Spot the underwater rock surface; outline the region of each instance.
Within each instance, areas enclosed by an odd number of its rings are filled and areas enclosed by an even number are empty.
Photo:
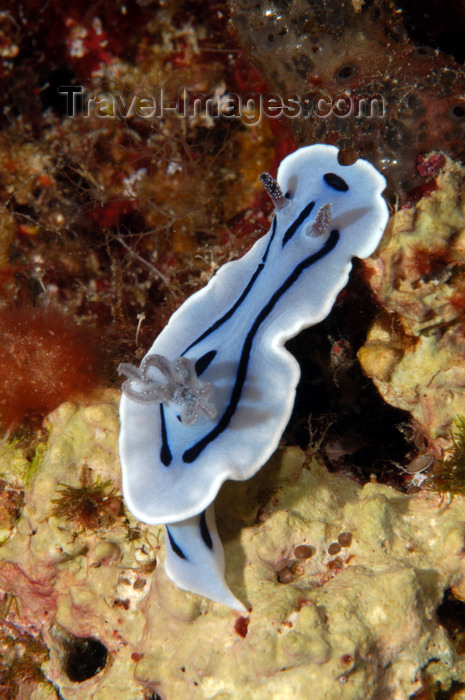
[[[368,271],[367,278],[383,310],[374,323],[358,356],[364,370],[373,380],[384,399],[395,406],[409,411],[419,424],[439,456],[441,449],[449,449],[452,424],[458,416],[465,413],[465,368],[463,359],[465,294],[464,272],[465,228],[465,207],[463,199],[465,188],[465,169],[441,155],[442,168],[433,181],[434,190],[415,205],[398,210],[393,216],[375,257],[366,261]],[[439,157],[433,154],[425,162],[434,163]]]
[[[402,9],[389,0],[340,0],[324,2],[317,0],[298,0],[258,3],[247,0],[230,0],[232,22],[238,38],[251,61],[258,67],[268,84],[270,93],[297,95],[304,107],[296,118],[289,120],[297,145],[319,142],[337,145],[353,160],[357,157],[367,158],[387,177],[391,194],[403,195],[418,182],[415,165],[417,155],[439,148],[455,159],[464,157],[465,115],[465,73],[462,66],[451,56],[434,48],[434,44],[423,46],[409,36],[410,15],[404,25]],[[431,9],[431,26],[442,19],[442,8]]]
[[[465,675],[465,663],[436,613],[448,589],[459,599],[465,596],[465,518],[464,497],[447,498],[431,491],[408,495],[374,482],[361,487],[346,476],[332,474],[297,448],[282,449],[250,482],[228,483],[221,491],[217,506],[220,534],[225,545],[228,585],[252,608],[248,618],[174,587],[157,562],[164,556],[163,528],[140,524],[122,510],[117,449],[118,422],[117,409],[118,392],[107,390],[102,403],[81,407],[66,403],[49,416],[49,434],[32,467],[21,459],[21,447],[2,446],[0,471],[10,487],[25,490],[17,521],[3,521],[0,555],[0,585],[11,601],[8,617],[11,628],[40,635],[48,649],[48,660],[39,660],[46,680],[34,692],[33,698],[57,697],[55,687],[68,700],[90,698],[144,698],[155,692],[162,698],[238,698],[245,692],[258,700],[273,698],[407,698],[425,685],[445,689]]]

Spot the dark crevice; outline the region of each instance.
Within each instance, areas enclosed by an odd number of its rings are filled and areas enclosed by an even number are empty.
[[[100,641],[92,637],[84,638],[67,635],[65,642],[64,666],[64,670],[70,681],[80,683],[91,678],[101,671],[106,665],[108,657],[108,650]]]
[[[405,26],[410,37],[414,42],[418,43],[420,48],[429,47],[440,50],[452,56],[461,64],[465,59],[465,46],[463,40],[465,28],[465,6],[461,3],[445,3],[440,0],[402,0],[396,4],[402,10]]]
[[[303,332],[285,345],[300,363],[301,377],[297,390],[294,410],[284,435],[287,444],[314,447],[319,442],[318,453],[330,470],[349,473],[361,483],[369,481],[373,473],[380,482],[403,487],[403,475],[394,463],[405,464],[412,447],[399,427],[410,422],[410,415],[387,404],[380,395],[372,382],[363,372],[357,359],[357,354],[378,311],[372,296],[355,269],[346,288],[340,295],[329,317],[321,323]],[[354,266],[360,270],[360,263]]]
[[[465,602],[455,597],[449,588],[444,594],[443,600],[437,609],[436,612],[439,623],[445,628],[452,643],[457,653],[460,654],[465,654]]]

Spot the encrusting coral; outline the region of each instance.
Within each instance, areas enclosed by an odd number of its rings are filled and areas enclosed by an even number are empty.
[[[447,689],[465,673],[464,662],[449,630],[443,596],[459,605],[465,593],[465,560],[463,556],[465,525],[463,496],[448,499],[433,491],[407,495],[375,482],[360,486],[346,476],[329,474],[319,461],[308,459],[298,447],[281,450],[251,482],[229,483],[220,494],[217,511],[228,564],[226,574],[230,586],[252,609],[247,617],[174,587],[157,563],[164,555],[163,528],[146,526],[118,510],[104,529],[77,528],[74,518],[58,517],[52,502],[66,483],[68,490],[81,488],[83,468],[96,484],[111,481],[111,489],[120,489],[120,475],[117,467],[117,392],[107,391],[102,402],[81,409],[66,403],[49,416],[49,435],[34,477],[27,477],[27,462],[12,467],[11,452],[2,447],[0,471],[19,487],[30,479],[19,523],[4,530],[0,572],[0,584],[14,602],[5,616],[11,626],[28,626],[45,640],[51,656],[36,657],[46,682],[34,692],[37,699],[54,697],[53,685],[67,699],[115,697],[115,688],[123,697],[142,698],[154,691],[161,698],[237,698],[246,693],[260,700],[275,697],[370,699],[389,697],[405,700],[425,688]]]
[[[444,51],[437,50],[434,37],[428,47],[418,42],[418,31],[413,38],[409,34],[416,17],[428,14],[422,3],[421,10],[412,11],[411,2],[347,0],[293,0],[284,3],[276,0],[261,4],[244,0],[230,0],[233,27],[250,60],[259,67],[273,95],[293,95],[303,106],[302,111],[289,121],[298,145],[319,142],[337,145],[352,162],[357,157],[367,158],[388,177],[391,196],[404,198],[409,190],[420,183],[415,167],[417,155],[434,149],[443,150],[453,158],[463,158],[465,129],[465,73],[461,64]],[[434,25],[443,21],[443,5],[429,3],[430,29],[434,35]],[[450,14],[463,28],[463,12],[457,5],[450,4]],[[410,9],[404,22],[404,11]]]
[[[384,399],[393,405],[410,412],[425,434],[436,457],[442,457],[443,451],[452,448],[451,438],[456,417],[465,413],[463,347],[465,327],[461,300],[464,294],[465,209],[463,199],[465,172],[462,166],[442,156],[438,164],[443,166],[433,179],[434,189],[415,205],[399,209],[393,216],[375,257],[367,261],[367,278],[383,310],[372,325],[365,343],[358,353],[364,370],[373,380]],[[429,161],[438,161],[433,153]]]

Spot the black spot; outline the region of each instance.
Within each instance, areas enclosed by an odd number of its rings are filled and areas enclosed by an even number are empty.
[[[169,466],[172,460],[172,455],[170,451],[168,446],[165,444],[163,444],[160,451],[160,459],[163,465],[167,467],[168,466]]]
[[[166,526],[166,529],[171,547],[176,555],[180,558],[186,560],[187,560],[187,558],[181,549],[177,544],[172,536],[168,526]]]
[[[341,81],[347,80],[353,76],[356,72],[356,70],[354,66],[350,65],[346,65],[339,69],[336,76],[339,80],[343,80]]]
[[[66,652],[64,658],[64,670],[70,681],[78,683],[85,681],[93,677],[105,667],[108,655],[108,649],[98,640],[91,637],[85,638],[76,637],[66,640]]]
[[[430,56],[434,55],[434,50],[432,47],[428,46],[420,46],[415,49],[414,54],[415,55],[420,58],[430,57]]]
[[[465,119],[465,104],[458,104],[451,108],[450,113],[451,115],[455,120],[462,121]]]
[[[349,187],[345,180],[339,176],[333,173],[327,173],[322,177],[329,186],[338,191],[344,192],[348,191]]]
[[[291,8],[292,4],[291,0],[275,0],[273,4],[282,12],[289,12]]]
[[[217,354],[217,350],[213,350],[206,353],[195,362],[195,369],[197,376],[201,376],[201,374],[205,371],[212,361]]]
[[[209,549],[213,549],[213,544],[212,539],[207,526],[206,521],[205,510],[200,517],[200,530],[202,538],[205,544]]]

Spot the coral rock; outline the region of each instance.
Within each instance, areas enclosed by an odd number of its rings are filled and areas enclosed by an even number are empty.
[[[443,150],[453,158],[464,156],[465,106],[463,100],[465,73],[460,65],[447,54],[412,41],[401,19],[403,13],[388,0],[377,0],[373,2],[332,0],[323,3],[319,0],[259,3],[242,0],[230,0],[232,19],[239,39],[254,64],[258,65],[269,85],[270,93],[299,96],[302,109],[292,120],[292,128],[298,145],[320,142],[338,145],[352,160],[355,155],[366,158],[385,174],[391,187],[391,192],[401,196],[420,181],[415,170],[417,156],[434,148]],[[442,4],[435,11],[442,16]]]
[[[0,468],[5,480],[26,490],[18,523],[11,523],[9,537],[0,549],[0,585],[16,602],[7,615],[10,624],[33,626],[44,638],[51,658],[40,661],[45,675],[67,700],[90,698],[143,698],[146,690],[156,691],[161,698],[236,698],[246,694],[262,700],[272,697],[310,697],[316,700],[334,696],[349,699],[389,697],[405,700],[422,688],[422,674],[445,689],[464,676],[465,667],[435,612],[449,588],[459,595],[465,588],[465,561],[462,555],[465,539],[464,497],[458,496],[449,503],[434,492],[404,495],[387,486],[371,483],[361,487],[345,476],[330,474],[316,461],[309,462],[298,447],[279,452],[250,482],[226,484],[219,496],[217,511],[226,553],[228,584],[252,608],[247,618],[173,586],[157,563],[164,555],[163,528],[146,526],[121,513],[96,529],[76,529],[69,517],[53,515],[53,503],[63,484],[79,489],[84,469],[92,475],[86,484],[112,482],[112,489],[119,489],[117,392],[107,391],[101,403],[81,408],[66,403],[49,416],[49,436],[33,471],[27,478],[20,447],[3,447]],[[338,552],[330,555],[331,545],[339,542]]]
[[[384,399],[395,406],[409,411],[438,450],[450,447],[451,428],[456,416],[465,413],[463,349],[464,332],[465,286],[463,279],[463,256],[465,248],[465,208],[463,201],[465,170],[459,165],[449,160],[436,179],[435,191],[421,199],[416,206],[397,211],[393,216],[376,255],[366,262],[369,282],[384,310],[376,320],[359,352],[359,359],[365,371],[373,380]]]

